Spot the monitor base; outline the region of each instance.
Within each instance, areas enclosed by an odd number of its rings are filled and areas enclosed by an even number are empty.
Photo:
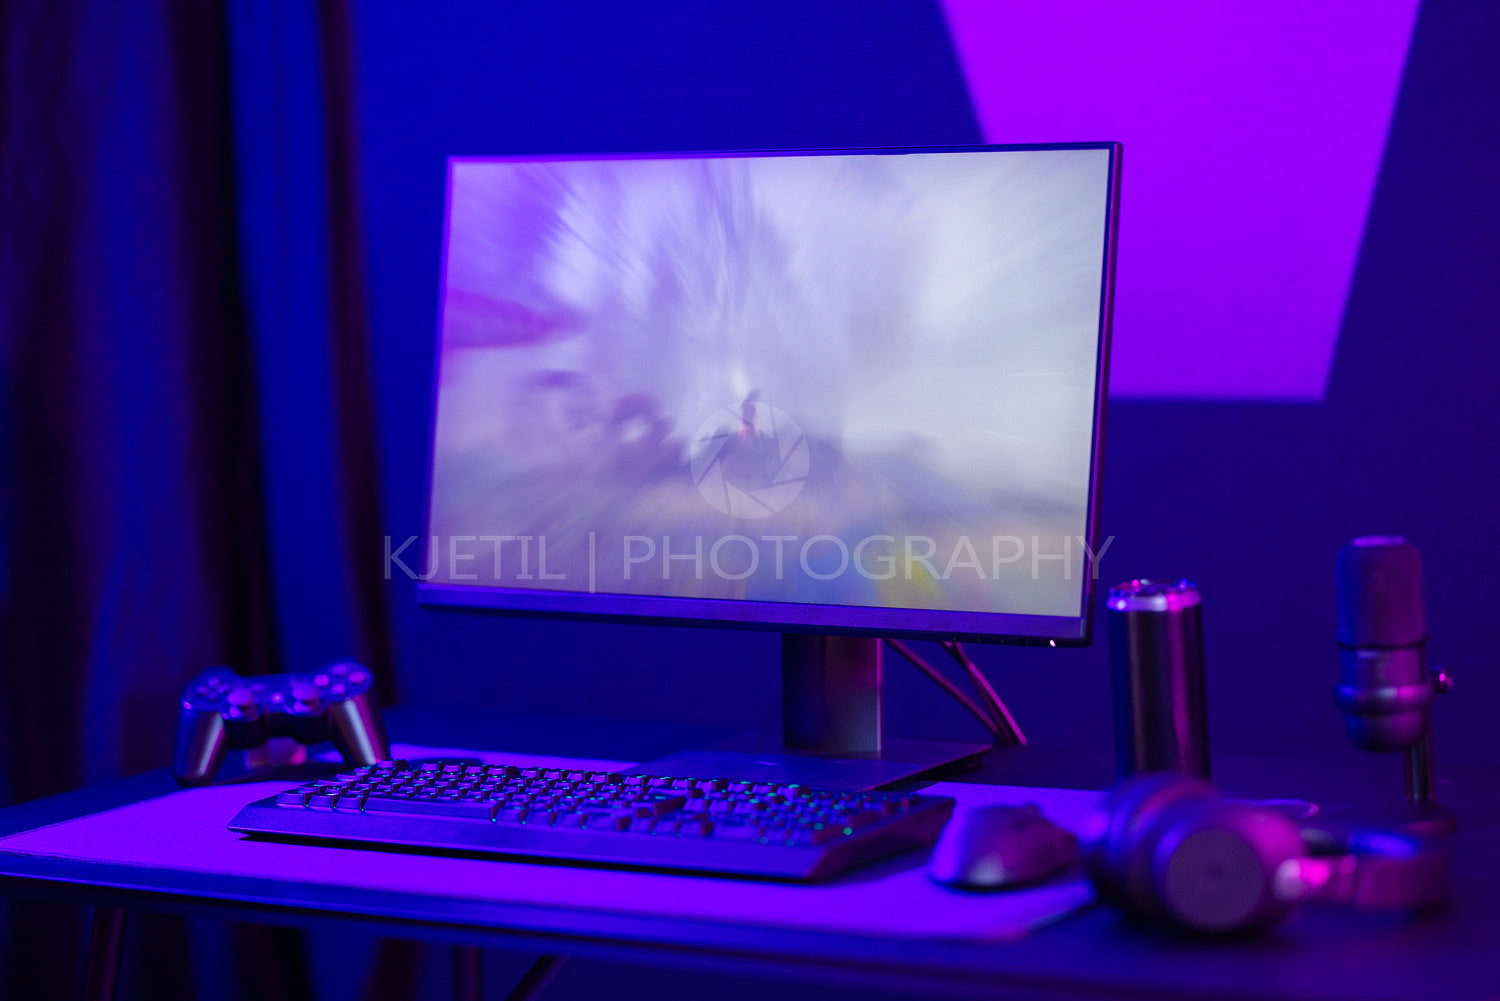
[[[788,748],[762,737],[733,740],[714,748],[684,751],[647,761],[631,769],[629,773],[707,778],[725,778],[756,782],[795,783],[815,788],[867,791],[889,787],[906,781],[951,775],[979,765],[990,746],[985,744],[885,738],[881,751],[828,754]]]

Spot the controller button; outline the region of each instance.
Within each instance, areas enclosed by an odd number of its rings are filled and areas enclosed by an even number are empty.
[[[325,687],[329,685],[330,680],[327,674],[318,674],[313,678],[313,683],[320,688]]]
[[[238,686],[228,693],[227,699],[231,706],[242,708],[254,705],[256,701],[256,693],[251,689],[244,686]]]
[[[341,683],[337,683],[330,687],[330,693],[335,696],[341,696],[345,694],[348,687]]]
[[[361,684],[366,681],[367,675],[362,671],[357,670],[349,673],[348,678],[349,682],[355,684]]]

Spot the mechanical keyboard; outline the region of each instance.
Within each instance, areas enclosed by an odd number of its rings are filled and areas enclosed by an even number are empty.
[[[643,867],[789,879],[823,879],[876,859],[935,843],[955,805],[951,798],[897,793],[833,791],[778,784],[448,761],[388,761],[350,769],[331,779],[308,782],[246,806],[229,825],[230,830],[275,840],[353,842],[383,847],[560,860],[609,866]]]

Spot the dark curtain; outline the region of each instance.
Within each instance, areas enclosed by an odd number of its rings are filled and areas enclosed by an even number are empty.
[[[349,26],[343,3],[281,9],[309,26],[319,69],[306,94],[282,94],[322,110],[313,211],[297,218],[313,230],[314,280],[328,287],[324,316],[288,332],[261,308],[271,293],[252,287],[253,263],[277,252],[243,224],[247,207],[238,190],[246,137],[270,150],[293,144],[284,134],[249,134],[234,112],[245,105],[245,41],[234,47],[230,29],[259,6],[168,1],[10,0],[0,14],[0,530],[0,803],[19,802],[168,763],[180,687],[189,676],[214,663],[255,674],[284,669],[285,650],[277,629],[277,575],[316,576],[316,587],[342,595],[319,655],[363,657],[392,692],[379,570],[361,566],[379,557],[368,355],[357,210]],[[281,460],[264,447],[265,432],[292,424],[323,428],[331,444],[326,471],[338,537],[315,568],[271,559],[267,473]],[[2,995],[15,998],[77,995],[85,918],[77,908],[13,900],[7,914]],[[143,918],[132,923],[136,995],[167,998],[190,994],[189,926],[179,918]],[[238,929],[231,935],[238,966],[257,975],[245,988],[264,997],[299,997],[308,991],[299,937],[286,931]],[[262,386],[276,338],[323,338],[324,377],[279,425],[265,420],[281,404]],[[258,83],[283,86],[264,72]]]
[[[261,509],[255,386],[238,273],[222,21],[210,4],[62,4],[38,1],[7,4],[4,16],[5,77],[0,282],[4,390],[5,588],[0,615],[0,694],[7,775],[16,801],[61,791],[90,779],[162,765],[172,736],[160,723],[188,675],[215,662],[263,672],[276,666]]]

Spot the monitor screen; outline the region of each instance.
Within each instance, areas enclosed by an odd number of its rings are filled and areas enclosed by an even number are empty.
[[[534,612],[893,634],[1086,641],[1097,545],[1093,513],[1104,385],[1119,146],[1093,145],[586,157],[453,158],[449,170],[424,602]]]

